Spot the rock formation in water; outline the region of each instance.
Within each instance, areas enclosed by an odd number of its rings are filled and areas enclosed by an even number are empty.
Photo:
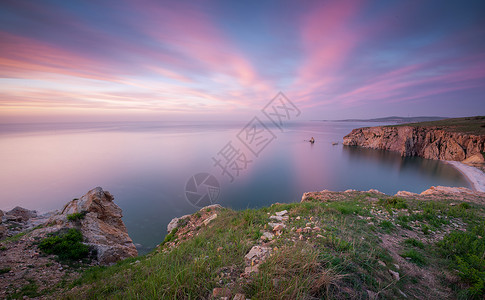
[[[475,135],[449,131],[437,128],[427,127],[399,126],[380,126],[378,127],[368,127],[355,129],[343,138],[343,144],[349,146],[357,146],[369,148],[396,151],[401,153],[402,156],[418,156],[431,159],[462,161],[484,151],[485,147],[485,135]]]
[[[122,211],[120,207],[113,202],[113,196],[108,192],[99,187],[91,190],[79,199],[74,199],[64,206],[63,210],[58,214],[53,216],[49,219],[48,224],[53,224],[59,227],[75,227],[81,230],[86,244],[94,247],[97,251],[97,258],[100,265],[107,265],[126,258],[138,256],[137,250],[127,232],[127,230],[122,220]],[[77,220],[69,220],[68,216],[74,214],[81,214]]]

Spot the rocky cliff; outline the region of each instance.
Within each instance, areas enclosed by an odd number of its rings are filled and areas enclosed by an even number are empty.
[[[127,230],[122,220],[122,211],[120,207],[113,202],[113,197],[109,192],[104,191],[100,186],[91,190],[79,199],[75,199],[66,204],[61,212],[49,219],[48,224],[54,224],[58,227],[65,228],[75,227],[81,230],[86,244],[94,247],[97,251],[97,258],[100,265],[107,265],[126,258],[138,256],[137,250],[127,232]],[[68,220],[68,216],[76,213],[85,215],[77,221]]]
[[[458,132],[453,132],[438,128],[428,127],[404,126],[381,126],[377,127],[371,127],[354,129],[351,133],[345,136],[343,144],[349,146],[358,146],[368,148],[387,150],[400,152],[402,156],[418,156],[430,159],[435,159],[461,161],[480,153],[484,151],[485,147],[485,135],[476,135]]]

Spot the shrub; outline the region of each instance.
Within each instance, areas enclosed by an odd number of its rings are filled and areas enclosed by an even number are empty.
[[[485,241],[482,237],[485,233],[485,223],[483,223],[474,227],[469,231],[465,232],[457,231],[447,234],[441,241],[437,243],[440,249],[441,254],[446,257],[452,259],[454,268],[457,269],[461,278],[471,286],[466,291],[467,297],[482,298],[485,294]]]
[[[424,244],[420,241],[413,238],[409,238],[405,240],[404,243],[409,245],[423,249],[424,249]]]
[[[384,206],[388,208],[404,209],[408,207],[408,206],[405,199],[398,197],[393,197],[382,200],[379,202]]]
[[[166,236],[164,240],[160,245],[162,246],[167,243],[172,241],[175,240],[176,237],[175,236],[178,230],[178,226],[177,228],[175,228],[168,234]]]
[[[87,211],[82,211],[78,213],[68,214],[67,219],[70,221],[77,221],[85,218]]]
[[[426,265],[426,260],[424,256],[420,253],[413,249],[409,250],[408,250],[401,254],[401,256],[405,258],[409,258],[411,261],[419,266],[423,266]]]
[[[39,247],[41,250],[47,254],[53,254],[57,255],[60,260],[78,260],[87,257],[89,253],[89,249],[87,245],[82,244],[83,237],[81,232],[77,229],[72,228],[67,230],[61,230],[57,232],[49,234],[45,239],[40,242]]]

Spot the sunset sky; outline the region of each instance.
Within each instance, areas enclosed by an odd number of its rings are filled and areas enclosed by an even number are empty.
[[[86,1],[2,0],[0,4],[0,122],[189,120],[244,120],[257,112],[281,90],[301,109],[303,119],[373,118],[393,115],[406,116],[465,116],[485,114],[485,1],[211,1]]]

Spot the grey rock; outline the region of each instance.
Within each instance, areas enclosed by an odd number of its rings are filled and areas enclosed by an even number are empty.
[[[37,217],[37,213],[36,211],[32,211],[18,206],[14,208],[6,213],[7,217],[12,216],[16,217],[22,221],[25,222],[29,220],[30,218]]]
[[[122,220],[122,211],[120,207],[113,202],[114,198],[109,192],[105,191],[100,187],[91,190],[79,199],[75,199],[66,204],[60,213],[51,217],[47,223],[61,227],[78,227],[83,234],[86,244],[94,247],[97,251],[97,258],[100,265],[109,265],[126,258],[138,256],[138,252],[127,232],[127,230]],[[67,216],[70,214],[83,212],[87,212],[84,218],[79,221],[73,222],[67,220]]]

